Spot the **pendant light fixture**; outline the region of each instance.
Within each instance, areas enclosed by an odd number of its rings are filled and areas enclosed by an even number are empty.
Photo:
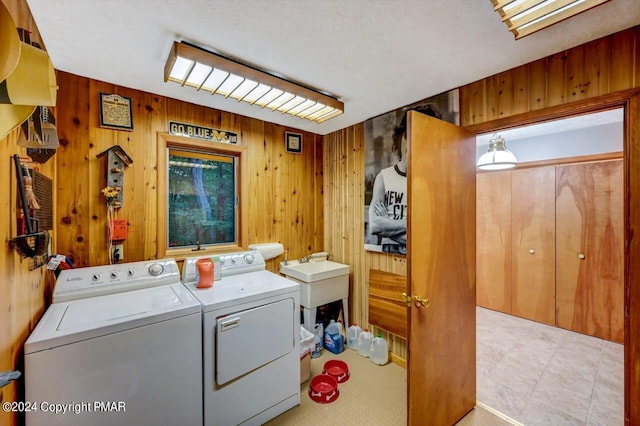
[[[514,154],[507,149],[504,139],[496,134],[489,142],[489,150],[479,158],[477,163],[477,167],[482,170],[500,170],[512,168],[516,166],[517,160]]]

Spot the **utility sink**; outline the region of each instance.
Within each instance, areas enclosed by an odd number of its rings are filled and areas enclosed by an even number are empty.
[[[326,260],[303,262],[295,260],[287,262],[289,264],[280,263],[280,273],[285,275],[290,280],[300,283],[300,304],[303,309],[304,328],[313,333],[316,322],[316,313],[317,307],[336,301],[342,301],[343,324],[349,324],[348,320],[349,276],[350,269],[349,265]]]
[[[326,260],[315,262],[311,261],[302,263],[298,261],[289,261],[286,266],[283,261],[280,264],[280,273],[285,275],[307,283],[311,283],[349,274],[349,265],[348,265]]]

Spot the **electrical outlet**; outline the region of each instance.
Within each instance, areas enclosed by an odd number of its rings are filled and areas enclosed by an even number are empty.
[[[124,261],[124,255],[123,244],[115,244],[117,245],[112,245],[111,252],[111,262],[114,263],[120,263]]]

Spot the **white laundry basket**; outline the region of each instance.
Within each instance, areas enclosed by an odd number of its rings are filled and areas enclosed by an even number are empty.
[[[310,379],[311,374],[310,367],[311,353],[313,350],[315,345],[314,338],[314,334],[305,329],[302,325],[300,328],[300,382],[301,384],[305,382]]]

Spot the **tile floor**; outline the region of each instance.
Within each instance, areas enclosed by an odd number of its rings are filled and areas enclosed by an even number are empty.
[[[623,425],[623,345],[553,327],[478,307],[477,312],[477,400],[525,425],[585,425],[614,426]]]

